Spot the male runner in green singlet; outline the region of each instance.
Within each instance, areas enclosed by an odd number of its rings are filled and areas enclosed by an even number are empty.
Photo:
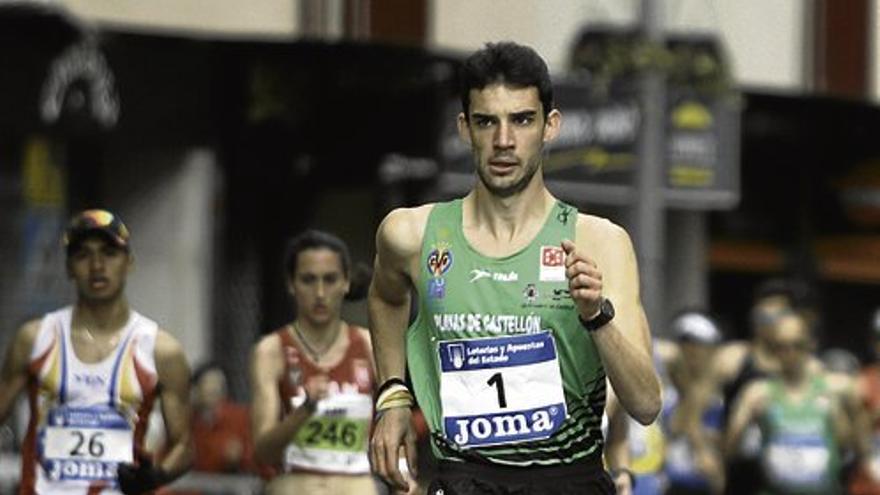
[[[455,201],[394,210],[384,219],[377,234],[377,253],[369,306],[380,385],[376,404],[377,418],[371,444],[372,469],[398,490],[408,486],[397,466],[402,451],[412,470],[415,446],[410,419],[413,393],[403,379],[408,365],[414,392],[430,429],[432,449],[440,467],[429,494],[516,493],[613,493],[613,487],[601,464],[603,442],[601,431],[606,376],[625,410],[640,422],[650,424],[661,409],[660,386],[651,361],[649,329],[640,300],[636,260],[627,232],[605,219],[583,214],[558,200],[546,189],[542,174],[542,147],[558,135],[562,116],[554,107],[547,65],[531,48],[508,42],[487,45],[467,59],[462,70],[462,112],[458,117],[459,134],[472,148],[478,180],[469,195]],[[411,288],[417,292],[418,318],[407,331]]]
[[[750,423],[757,422],[761,431],[760,463],[762,470],[760,494],[819,494],[828,495],[842,493],[840,474],[840,453],[846,437],[847,419],[842,407],[840,395],[830,387],[824,371],[810,366],[811,352],[814,346],[808,323],[799,313],[789,312],[780,316],[775,325],[775,334],[768,343],[780,365],[779,375],[755,381],[746,387],[733,407],[725,440],[725,449],[730,457],[736,453],[744,432]]]

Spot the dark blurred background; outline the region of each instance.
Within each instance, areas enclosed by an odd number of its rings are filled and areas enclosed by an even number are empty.
[[[878,13],[876,1],[816,1],[786,8],[753,1],[726,7],[719,2],[671,2],[664,11],[670,32],[664,45],[650,45],[639,33],[635,9],[610,2],[558,3],[543,9],[525,2],[499,13],[491,2],[315,1],[255,3],[247,17],[222,1],[214,11],[175,16],[126,4],[0,2],[0,282],[0,349],[19,322],[70,301],[58,238],[63,223],[74,210],[97,205],[118,211],[131,228],[139,267],[129,286],[133,304],[178,334],[194,362],[215,358],[243,371],[254,340],[290,319],[290,308],[279,271],[285,239],[309,226],[335,231],[351,244],[356,261],[372,263],[374,230],[388,209],[461,194],[472,180],[468,161],[450,131],[455,113],[455,71],[466,53],[486,40],[508,38],[535,45],[549,60],[570,134],[549,154],[547,175],[555,192],[565,199],[628,226],[632,225],[639,125],[636,77],[644,69],[661,70],[668,81],[668,156],[665,188],[662,311],[651,318],[655,334],[664,335],[664,320],[683,306],[706,306],[721,317],[729,337],[747,336],[746,315],[753,287],[771,276],[789,276],[807,283],[823,321],[824,345],[848,348],[863,359],[870,312],[880,304],[880,117],[874,48],[877,36],[868,21]],[[248,397],[244,372],[230,377],[234,396]],[[345,308],[349,319],[366,324],[363,302]]]

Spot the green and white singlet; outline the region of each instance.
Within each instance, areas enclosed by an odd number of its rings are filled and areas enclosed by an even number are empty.
[[[462,230],[462,199],[435,204],[426,224],[417,283],[419,314],[407,332],[407,361],[416,396],[431,431],[433,453],[438,459],[515,466],[550,466],[570,464],[602,453],[601,421],[605,399],[605,373],[590,334],[580,325],[574,303],[569,294],[561,240],[574,239],[578,213],[574,207],[557,202],[534,241],[517,253],[499,259],[481,255],[468,244]]]
[[[833,399],[824,380],[818,376],[812,376],[805,398],[795,401],[789,398],[784,390],[781,380],[777,379],[769,381],[769,406],[759,421],[763,438],[762,461],[767,487],[762,494],[818,494],[829,495],[841,493],[838,472],[840,467],[839,448],[833,434],[831,412]]]

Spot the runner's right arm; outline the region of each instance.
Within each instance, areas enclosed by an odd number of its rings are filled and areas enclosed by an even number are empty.
[[[413,264],[417,264],[421,247],[422,235],[412,235],[424,232],[425,207],[415,209],[400,209],[392,211],[383,221],[377,232],[374,272],[368,298],[369,317],[379,384],[393,377],[404,379],[406,370],[405,333],[407,328],[411,301]],[[411,423],[411,409],[403,407],[385,410],[375,424],[371,441],[370,458],[373,471],[397,489],[406,491],[409,485],[399,470],[398,461],[400,446],[404,447],[410,471],[415,474],[416,464],[416,436]]]
[[[279,421],[281,416],[282,406],[278,390],[278,383],[284,371],[280,338],[273,334],[262,339],[255,347],[252,354],[250,372],[251,389],[253,393],[251,412],[251,428],[254,445],[255,458],[261,463],[273,465],[281,462],[284,449],[293,439],[297,432],[313,414],[316,402],[326,396],[327,376],[316,376],[314,382],[307,385],[309,401],[301,405]]]
[[[27,384],[27,367],[29,358],[41,321],[37,319],[27,323],[20,328],[13,339],[9,342],[2,368],[0,372],[0,423],[4,422],[15,404],[16,400]]]
[[[744,432],[749,425],[757,418],[765,406],[767,395],[767,380],[757,380],[747,386],[740,396],[734,403],[727,429],[724,436],[723,454],[725,459],[733,459],[737,457]]]

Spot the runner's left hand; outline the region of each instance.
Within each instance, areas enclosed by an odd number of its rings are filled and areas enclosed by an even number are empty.
[[[154,490],[165,483],[167,477],[164,472],[159,468],[154,466],[150,459],[145,457],[140,459],[137,464],[125,463],[119,465],[117,469],[117,477],[120,489],[125,495],[139,495]]]
[[[598,314],[600,305],[602,301],[602,274],[594,260],[579,252],[575,244],[570,240],[564,239],[561,245],[566,254],[565,262],[566,274],[569,284],[570,295],[576,304],[579,314],[583,320],[590,320]]]

